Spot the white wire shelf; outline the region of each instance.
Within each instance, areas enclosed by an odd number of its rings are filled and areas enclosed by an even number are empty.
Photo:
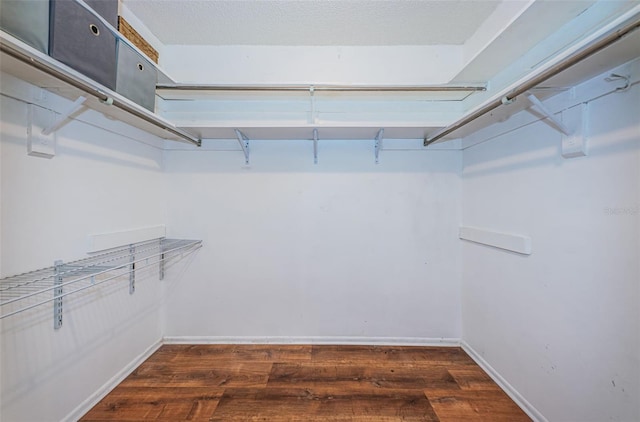
[[[199,249],[202,245],[202,240],[169,239],[162,238],[114,248],[81,260],[70,262],[55,261],[54,266],[41,269],[0,279],[0,319],[16,315],[27,310],[53,302],[54,314],[54,328],[61,328],[62,321],[63,298],[72,294],[87,290],[104,283],[121,278],[128,277],[130,294],[135,293],[135,279],[136,271],[152,267],[158,268],[159,279],[163,280],[165,267],[170,261],[178,259]]]

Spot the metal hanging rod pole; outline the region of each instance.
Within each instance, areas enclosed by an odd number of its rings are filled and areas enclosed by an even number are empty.
[[[309,92],[312,88],[314,92],[322,91],[333,92],[449,92],[486,91],[486,85],[462,85],[456,86],[452,85],[412,86],[369,86],[335,85],[205,85],[169,84],[158,84],[156,89],[163,90],[188,91],[239,91],[243,92],[247,91],[270,92]]]
[[[166,124],[147,115],[126,103],[110,96],[106,93],[95,87],[83,82],[64,72],[56,69],[49,64],[42,61],[38,58],[18,50],[3,42],[0,42],[0,51],[37,69],[62,81],[96,98],[105,103],[110,104],[119,108],[166,131],[175,135],[188,142],[197,146],[201,146],[201,141],[193,136],[174,127],[167,126]]]
[[[560,62],[553,65],[539,74],[521,84],[507,93],[507,94],[486,104],[474,112],[441,130],[437,132],[431,137],[425,138],[424,143],[425,147],[435,142],[497,108],[504,104],[510,103],[518,96],[528,91],[563,71],[609,46],[640,27],[640,19],[636,13],[633,21],[610,33],[603,36],[593,43],[577,50]]]

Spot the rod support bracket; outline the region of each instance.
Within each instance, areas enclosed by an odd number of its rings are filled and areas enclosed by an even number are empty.
[[[501,98],[501,103],[504,105],[512,104],[516,99],[516,97],[512,98],[507,97],[509,96],[505,96]]]

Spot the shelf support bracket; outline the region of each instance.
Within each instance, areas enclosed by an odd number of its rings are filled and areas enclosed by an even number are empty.
[[[375,164],[379,164],[379,153],[383,146],[383,138],[384,130],[382,127],[378,132],[375,138]]]
[[[131,244],[129,247],[130,262],[129,267],[129,293],[132,294],[135,292],[135,245]]]
[[[309,88],[310,100],[310,118],[309,120],[311,124],[316,124],[317,120],[315,105],[315,98],[314,94],[315,92],[315,88],[312,84]]]
[[[65,124],[71,116],[75,114],[84,107],[84,102],[88,99],[84,96],[80,96],[65,112],[61,113],[55,121],[50,125],[42,130],[42,135],[48,135],[56,131]]]
[[[161,254],[159,264],[159,280],[163,280],[165,277],[165,253]]]
[[[529,92],[527,93],[527,97],[532,104],[536,107],[538,111],[544,115],[546,119],[550,120],[550,126],[559,131],[566,136],[570,136],[573,132],[559,119],[533,94]]]
[[[245,156],[245,164],[249,164],[250,153],[249,144],[249,140],[240,130],[236,129],[235,130],[236,136]]]
[[[563,135],[561,142],[561,151],[562,157],[567,159],[586,156],[587,152],[589,132],[589,103],[582,103],[581,105],[563,111],[562,114],[563,121],[571,127],[576,129],[569,135]]]
[[[314,160],[314,164],[318,164],[318,131],[315,127],[313,130],[313,148]]]
[[[62,284],[63,282],[63,278],[62,274],[63,270],[63,260],[58,260],[54,262],[55,273],[53,294],[54,296],[54,329],[60,329],[62,325],[63,297],[62,298],[63,290]]]
[[[165,276],[165,255],[163,251],[160,256],[159,265],[159,280],[163,280]],[[162,240],[159,241],[160,246],[159,246],[162,251],[163,244],[162,246]]]

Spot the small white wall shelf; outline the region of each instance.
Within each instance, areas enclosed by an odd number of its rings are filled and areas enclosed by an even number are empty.
[[[459,238],[465,240],[505,250],[514,252],[525,255],[530,255],[532,252],[532,245],[531,238],[527,236],[497,232],[496,231],[479,228],[461,226],[459,229]]]
[[[87,290],[106,282],[128,280],[130,294],[135,293],[135,284],[136,270],[154,267],[158,268],[159,279],[163,279],[167,263],[198,250],[202,245],[202,240],[190,240],[161,238],[118,247],[77,261],[69,262],[56,261],[53,266],[30,272],[0,279],[0,319],[6,318],[45,304],[53,303],[54,329],[62,327],[63,307],[63,298],[72,294]]]

